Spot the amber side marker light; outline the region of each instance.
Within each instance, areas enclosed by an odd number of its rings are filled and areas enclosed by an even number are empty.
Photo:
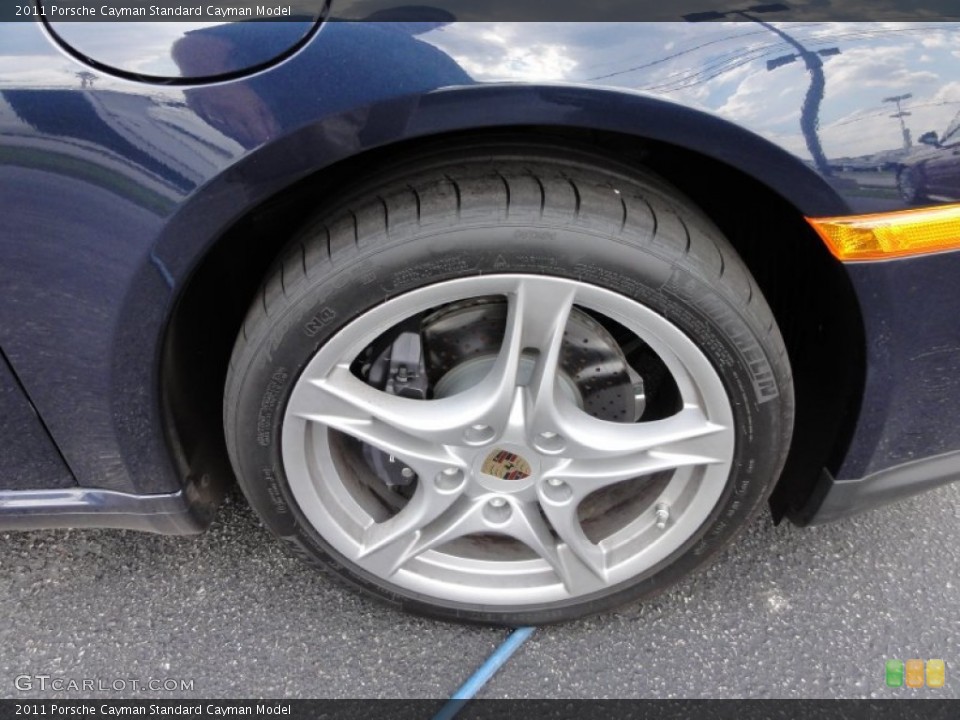
[[[807,220],[823,239],[833,254],[842,261],[884,259],[937,252],[960,248],[960,204],[937,207],[869,215],[827,218],[808,218]]]

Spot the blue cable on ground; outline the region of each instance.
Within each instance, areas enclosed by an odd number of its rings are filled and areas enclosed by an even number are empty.
[[[448,701],[434,717],[433,720],[451,720],[476,694],[514,653],[535,631],[536,627],[522,627],[513,631],[506,639],[474,673],[464,683],[451,697]]]

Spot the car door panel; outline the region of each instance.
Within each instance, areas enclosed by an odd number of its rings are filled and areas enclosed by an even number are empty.
[[[75,486],[76,482],[49,436],[34,408],[29,401],[3,355],[0,352],[0,491],[27,489],[61,489]]]

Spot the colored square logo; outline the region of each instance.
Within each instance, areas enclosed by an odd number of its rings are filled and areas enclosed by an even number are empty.
[[[924,664],[923,660],[917,659],[911,659],[906,662],[906,668],[905,678],[906,686],[912,688],[922,688],[924,685]]]
[[[887,687],[902,687],[904,682],[904,664],[901,660],[891,659],[886,661],[885,668],[885,679]]]
[[[945,664],[943,660],[939,659],[932,659],[927,661],[926,666],[926,683],[929,688],[942,688],[945,683]]]

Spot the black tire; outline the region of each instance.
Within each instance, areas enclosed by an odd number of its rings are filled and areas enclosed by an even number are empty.
[[[599,612],[664,590],[717,554],[765,501],[782,468],[791,438],[794,410],[792,379],[785,348],[772,313],[745,266],[718,229],[678,192],[661,181],[608,159],[546,147],[438,154],[353,190],[324,210],[294,239],[251,307],[234,350],[225,390],[224,421],[229,454],[244,494],[266,524],[296,555],[395,607],[436,618],[508,625],[553,623]],[[646,574],[574,602],[538,606],[500,607],[440,601],[393,586],[346,561],[305,518],[291,492],[281,457],[281,428],[285,404],[301,371],[318,349],[356,316],[398,294],[447,279],[495,271],[548,274],[597,285],[633,297],[674,323],[696,342],[718,371],[733,407],[736,430],[734,462],[722,496],[705,523],[680,550]]]

